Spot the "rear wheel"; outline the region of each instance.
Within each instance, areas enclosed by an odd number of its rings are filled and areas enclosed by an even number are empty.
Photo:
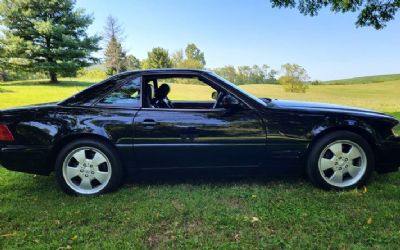
[[[122,184],[122,168],[120,162],[114,149],[108,145],[95,140],[85,139],[87,140],[78,140],[69,144],[61,150],[56,160],[56,167],[55,172],[56,178],[61,188],[68,194],[91,195],[104,193],[116,190]]]
[[[315,143],[310,152],[307,164],[307,173],[309,178],[314,185],[326,189],[347,189],[357,187],[365,184],[371,173],[374,168],[374,156],[370,146],[362,137],[354,133],[346,131],[337,131],[325,136]]]

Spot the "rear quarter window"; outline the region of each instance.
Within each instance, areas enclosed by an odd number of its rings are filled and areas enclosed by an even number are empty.
[[[136,77],[123,84],[114,90],[105,97],[98,102],[99,105],[104,106],[117,106],[136,107],[140,107],[141,103],[141,77]]]

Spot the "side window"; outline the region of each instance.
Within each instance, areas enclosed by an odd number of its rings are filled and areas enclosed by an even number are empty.
[[[104,105],[117,106],[140,107],[141,103],[140,95],[141,91],[141,77],[137,77],[133,79],[122,85],[100,101],[99,104]]]
[[[173,101],[213,101],[212,97],[215,90],[210,86],[196,77],[191,78],[173,77],[172,78],[158,79],[159,88],[162,84],[166,84],[170,87],[170,91],[167,97]]]

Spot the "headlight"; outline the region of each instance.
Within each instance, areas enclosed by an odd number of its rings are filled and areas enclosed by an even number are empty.
[[[394,127],[393,126],[392,131],[395,137],[400,137],[400,123],[398,124]]]

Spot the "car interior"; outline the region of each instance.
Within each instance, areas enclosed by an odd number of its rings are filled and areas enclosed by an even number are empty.
[[[192,76],[170,76],[172,75],[160,76],[155,76],[143,77],[143,100],[142,105],[146,108],[162,108],[166,109],[170,108],[181,109],[210,109],[221,108],[221,101],[224,95],[224,91],[218,90],[212,87],[202,79]],[[191,100],[185,96],[176,98],[171,97],[171,92],[173,92],[175,88],[182,87],[182,85],[187,83],[202,86],[201,89],[207,89],[203,95],[203,100]],[[189,92],[187,96],[191,96]]]

